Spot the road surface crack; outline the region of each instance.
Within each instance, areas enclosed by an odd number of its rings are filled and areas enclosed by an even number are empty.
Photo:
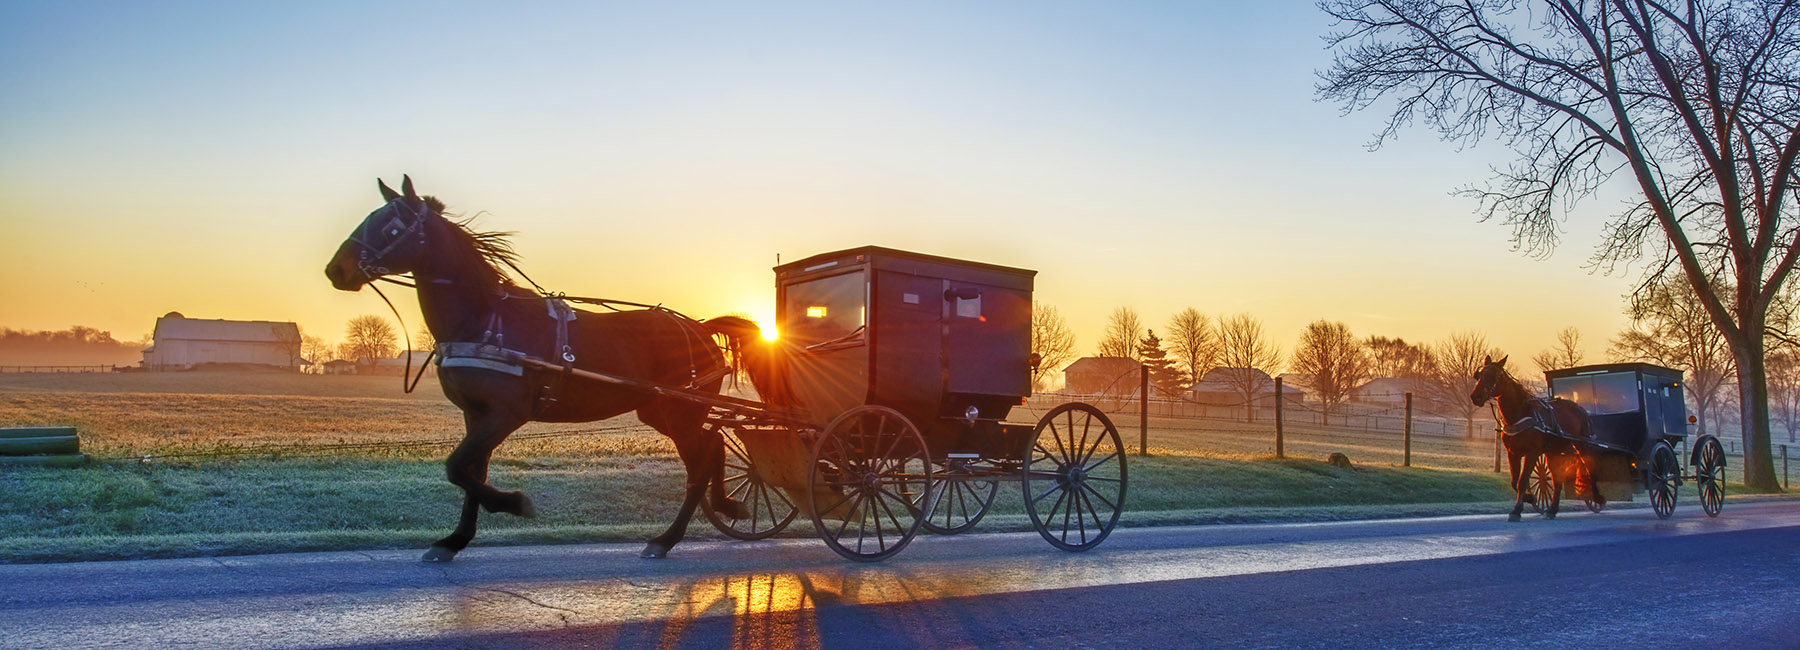
[[[448,572],[448,568],[440,568],[439,572],[447,583],[457,587],[510,596],[543,609],[555,611],[565,627],[572,625],[569,615],[580,615],[579,611],[542,602],[515,591],[493,587],[467,584],[454,579]]]

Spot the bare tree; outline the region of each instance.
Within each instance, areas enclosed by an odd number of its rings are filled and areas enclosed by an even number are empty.
[[[433,350],[436,346],[436,341],[435,337],[427,327],[421,325],[413,335],[413,339],[409,342],[412,350],[427,351]]]
[[[1432,347],[1432,369],[1428,383],[1433,394],[1433,403],[1445,405],[1465,420],[1467,437],[1474,438],[1474,420],[1483,411],[1471,402],[1470,395],[1474,388],[1474,376],[1489,358],[1505,358],[1504,354],[1490,345],[1480,332],[1461,332]]]
[[[1185,373],[1184,388],[1190,388],[1196,383],[1215,365],[1218,354],[1218,336],[1210,318],[1190,306],[1175,314],[1168,324],[1166,341],[1176,365]]]
[[[1790,443],[1796,442],[1796,429],[1800,427],[1800,350],[1788,348],[1771,353],[1768,363],[1768,367],[1772,405],[1776,415],[1780,417]]]
[[[1038,356],[1038,366],[1032,371],[1033,392],[1042,391],[1048,374],[1058,372],[1076,357],[1076,338],[1066,321],[1055,307],[1034,302],[1031,327],[1031,352]]]
[[[1349,328],[1343,322],[1329,322],[1322,319],[1309,324],[1303,331],[1291,361],[1293,371],[1310,376],[1310,388],[1322,403],[1321,424],[1328,425],[1330,414],[1357,388],[1370,379],[1373,368],[1373,361],[1362,341],[1351,334]]]
[[[397,353],[397,336],[393,327],[381,317],[373,315],[364,315],[350,319],[347,324],[345,340],[340,347],[340,354],[347,359],[360,362],[364,359],[389,358]]]
[[[1684,370],[1685,395],[1695,403],[1699,434],[1708,431],[1709,412],[1714,416],[1712,431],[1717,432],[1717,413],[1713,411],[1722,387],[1733,375],[1735,365],[1726,339],[1712,324],[1697,294],[1688,283],[1678,278],[1668,278],[1650,286],[1633,297],[1626,310],[1633,322],[1613,340],[1613,353],[1622,359],[1655,363]],[[1729,295],[1729,291],[1716,286],[1714,290]]]
[[[1677,267],[1734,353],[1746,441],[1744,482],[1757,489],[1778,490],[1771,457],[1764,332],[1769,308],[1800,259],[1800,229],[1791,226],[1800,176],[1800,4],[1791,0],[1738,1],[1726,0],[1470,0],[1452,3],[1411,0],[1323,0],[1319,6],[1336,20],[1336,59],[1318,93],[1355,111],[1387,98],[1397,102],[1376,146],[1416,120],[1425,122],[1453,141],[1471,144],[1495,136],[1520,155],[1515,163],[1497,171],[1493,184],[1468,193],[1481,199],[1485,216],[1511,226],[1516,246],[1544,255],[1558,243],[1559,217],[1618,177],[1635,183],[1639,201],[1610,219],[1593,261],[1608,270],[1654,255],[1651,281]],[[1733,295],[1714,293],[1713,274],[1725,274]]]
[[[286,365],[290,370],[298,369],[302,354],[304,341],[298,326],[286,327],[284,323],[271,324],[273,340],[287,360]]]
[[[303,334],[301,357],[311,364],[310,368],[313,373],[322,372],[322,364],[329,360],[333,352],[333,347],[321,337]]]
[[[1260,394],[1273,388],[1271,376],[1282,361],[1281,351],[1266,340],[1261,322],[1246,312],[1234,316],[1218,318],[1219,350],[1218,363],[1225,379],[1243,397],[1248,421],[1254,421],[1256,408],[1255,398]]]
[[[1136,312],[1128,307],[1121,306],[1115,309],[1109,318],[1105,332],[1098,345],[1097,356],[1125,358],[1141,361],[1138,351],[1138,344],[1144,334],[1144,329]]]
[[[1403,339],[1378,336],[1370,336],[1364,344],[1371,354],[1371,374],[1375,377],[1387,377],[1417,379],[1425,379],[1431,373],[1431,353],[1428,347],[1409,343]]]
[[[1541,351],[1531,359],[1541,371],[1547,371],[1573,367],[1580,365],[1584,356],[1580,348],[1580,331],[1571,325],[1558,332],[1556,345],[1549,349]]]

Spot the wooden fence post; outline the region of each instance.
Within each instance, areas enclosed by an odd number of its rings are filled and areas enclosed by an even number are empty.
[[[1413,393],[1407,392],[1404,397],[1405,401],[1405,415],[1403,441],[1404,450],[1403,461],[1403,466],[1410,467],[1411,463],[1412,424],[1413,406]]]
[[[1283,379],[1277,376],[1274,380],[1275,410],[1275,457],[1284,458],[1284,440]],[[1250,409],[1254,409],[1254,399],[1251,399]]]
[[[1147,456],[1147,440],[1150,368],[1145,365],[1140,367],[1140,456]]]

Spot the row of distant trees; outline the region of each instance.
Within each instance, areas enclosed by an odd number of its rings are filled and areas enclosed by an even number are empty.
[[[321,337],[302,333],[299,356],[309,362],[314,372],[323,372],[323,364],[335,360],[359,361],[365,359],[392,358],[401,352],[400,332],[385,319],[375,315],[364,315],[351,318],[346,324],[343,342],[333,343]],[[429,349],[435,346],[435,341],[429,330],[422,327],[412,335],[411,343],[414,349]]]
[[[1283,369],[1309,377],[1305,389],[1319,401],[1327,424],[1355,390],[1374,378],[1407,378],[1424,393],[1417,396],[1435,409],[1464,418],[1470,436],[1481,410],[1468,399],[1475,373],[1486,359],[1507,357],[1477,331],[1461,332],[1434,343],[1419,343],[1378,335],[1359,337],[1343,322],[1323,319],[1307,324],[1288,354],[1266,336],[1262,322],[1250,314],[1209,316],[1191,307],[1171,315],[1161,337],[1129,306],[1114,309],[1093,352],[1097,356],[1133,359],[1149,369],[1154,394],[1174,398],[1182,396],[1214,368],[1251,368],[1273,376]],[[1606,358],[1590,361],[1583,350],[1581,332],[1572,326],[1559,331],[1554,345],[1530,357],[1539,372],[1597,362],[1642,361],[1684,370],[1686,394],[1699,421],[1699,432],[1717,431],[1731,420],[1734,392],[1722,390],[1736,375],[1733,355],[1692,288],[1679,278],[1671,278],[1637,292],[1625,307],[1630,323],[1611,339]],[[1791,299],[1773,311],[1768,367],[1770,408],[1791,435],[1800,426],[1800,344],[1780,334],[1795,317]],[[1051,373],[1074,361],[1079,352],[1075,335],[1054,305],[1034,305],[1032,347],[1042,360],[1034,387],[1043,390]],[[1221,373],[1247,403],[1273,387],[1258,373]],[[1534,373],[1516,373],[1540,394],[1548,390]]]

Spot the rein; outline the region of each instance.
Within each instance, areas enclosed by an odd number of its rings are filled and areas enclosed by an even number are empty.
[[[411,394],[422,379],[432,359],[436,354],[435,346],[420,366],[417,374],[409,383],[408,379],[412,374],[412,347],[409,333],[400,314],[395,306],[378,287],[371,283],[369,285],[391,310],[400,326],[406,346],[406,364],[401,377],[403,390],[407,394]],[[416,287],[416,285],[389,279],[387,281],[406,286]],[[388,279],[384,277],[379,279]]]

